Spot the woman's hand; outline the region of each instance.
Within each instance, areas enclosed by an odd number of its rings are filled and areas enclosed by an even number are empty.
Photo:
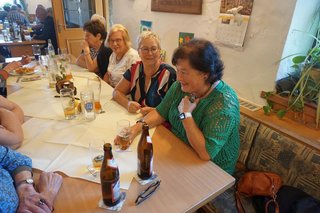
[[[22,65],[23,65],[27,64],[31,62],[31,58],[29,56],[23,55],[22,54],[22,59],[20,61]]]
[[[155,109],[152,107],[143,107],[140,109],[140,113],[144,116],[146,115],[153,110]]]
[[[130,135],[129,137],[130,141],[130,145],[132,143],[135,138],[140,132],[142,130],[141,123],[138,123],[130,127]],[[115,145],[119,145],[120,143],[120,136],[117,135],[115,139],[114,138],[114,143]]]
[[[58,193],[62,183],[62,176],[56,173],[50,172],[43,172],[40,174],[39,181],[39,182],[37,186],[39,192],[44,196],[45,196],[48,202],[48,205],[50,209],[53,209],[53,204],[56,197]]]
[[[127,108],[128,112],[132,113],[136,113],[137,111],[141,109],[141,105],[137,102],[133,101],[129,101],[128,104]]]
[[[30,213],[34,212],[41,213],[47,213],[51,212],[51,210],[48,205],[48,201],[46,200],[45,196],[40,194],[41,193],[36,192],[33,186],[29,184],[22,184],[17,188],[17,192],[19,197],[19,205],[17,211],[17,213]]]
[[[181,101],[178,107],[179,113],[188,112],[192,113],[193,111],[196,107],[199,102],[200,99],[195,99],[193,103],[190,102],[190,98],[189,96],[185,96]]]
[[[88,42],[84,40],[83,42],[82,40],[81,46],[84,54],[90,54],[90,50],[89,43]]]

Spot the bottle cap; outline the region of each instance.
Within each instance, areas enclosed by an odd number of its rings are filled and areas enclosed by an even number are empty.
[[[104,145],[104,149],[105,151],[110,150],[112,149],[112,145],[109,143],[105,143]]]

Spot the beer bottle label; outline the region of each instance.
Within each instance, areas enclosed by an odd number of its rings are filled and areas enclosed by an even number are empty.
[[[149,136],[146,137],[147,143],[152,143],[151,137]]]
[[[117,165],[113,157],[112,159],[108,159],[107,161],[107,165],[110,167],[115,168],[117,168]]]
[[[118,178],[118,181],[112,184],[111,183],[112,191],[112,202],[114,202],[118,201],[118,200],[120,197],[120,181]]]

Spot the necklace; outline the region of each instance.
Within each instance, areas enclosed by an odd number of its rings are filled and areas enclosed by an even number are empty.
[[[200,98],[201,99],[205,97],[219,84],[220,80],[217,81],[210,86],[209,87],[207,91],[205,92],[203,96],[199,97],[192,93],[190,95],[190,102],[193,103],[196,99]]]

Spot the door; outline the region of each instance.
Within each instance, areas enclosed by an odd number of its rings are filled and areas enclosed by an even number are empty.
[[[106,0],[53,0],[52,3],[54,17],[57,35],[58,45],[60,49],[67,48],[69,53],[76,57],[80,56],[81,50],[81,41],[83,40],[84,34],[82,28],[85,22],[89,20],[92,15],[96,13],[105,17],[104,11],[109,11],[106,9],[107,5]]]

